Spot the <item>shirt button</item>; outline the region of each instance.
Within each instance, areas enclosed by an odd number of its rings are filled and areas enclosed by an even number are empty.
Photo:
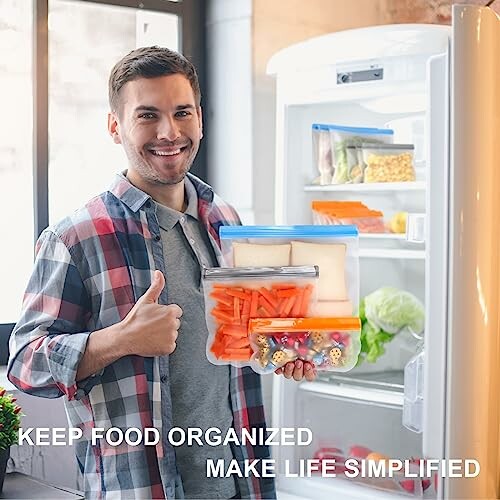
[[[185,217],[183,216],[181,216],[180,221],[183,225],[185,222]]]
[[[191,245],[194,245],[195,241],[194,239],[190,238],[189,241]]]
[[[160,235],[155,235],[154,237],[155,241],[160,241],[161,237]]]

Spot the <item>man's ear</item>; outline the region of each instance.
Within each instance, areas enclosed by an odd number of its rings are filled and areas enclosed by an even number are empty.
[[[202,110],[201,106],[198,106],[197,108],[197,112],[199,124],[200,134],[200,141],[203,137],[203,123],[202,114]]]
[[[108,115],[108,131],[111,136],[113,139],[114,143],[119,144],[121,144],[121,140],[119,131],[119,127],[118,118],[114,112],[109,112]]]

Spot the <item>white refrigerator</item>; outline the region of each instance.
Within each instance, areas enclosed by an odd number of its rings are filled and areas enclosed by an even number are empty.
[[[337,448],[345,454],[354,446],[363,446],[392,458],[477,459],[482,469],[476,478],[440,478],[423,492],[419,485],[409,492],[396,481],[343,479],[318,476],[292,478],[282,467],[277,479],[279,493],[304,498],[370,499],[421,496],[428,498],[499,498],[500,339],[499,334],[500,160],[500,21],[491,8],[461,5],[453,7],[452,26],[424,25],[387,25],[345,31],[314,38],[280,51],[269,62],[267,72],[276,77],[276,225],[312,224],[311,200],[360,200],[373,209],[384,211],[385,219],[402,210],[417,215],[409,218],[407,235],[360,235],[360,297],[388,284],[411,292],[425,304],[426,317],[423,341],[405,333],[388,344],[386,352],[375,364],[365,362],[342,376],[322,375],[313,383],[298,383],[275,376],[273,384],[273,427],[308,427],[314,438],[310,445],[272,448],[278,466],[288,461],[292,472],[301,459],[311,459],[320,448]],[[395,126],[395,141],[415,143],[416,181],[399,183],[320,185],[311,182],[319,174],[312,162],[312,123],[373,127]],[[409,361],[420,352],[420,357],[408,368]]]

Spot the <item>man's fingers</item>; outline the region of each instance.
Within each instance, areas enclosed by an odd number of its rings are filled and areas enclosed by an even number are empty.
[[[299,360],[295,362],[295,367],[293,371],[293,376],[294,380],[298,381],[302,380],[303,376],[304,376],[303,367],[303,362]]]
[[[173,314],[175,318],[181,318],[183,314],[183,311],[181,307],[176,304],[171,304],[167,306],[169,310]]]
[[[307,381],[314,381],[316,377],[316,373],[313,367],[310,363],[304,363],[304,374]]]
[[[294,363],[292,362],[290,362],[286,364],[284,370],[284,374],[285,378],[290,379],[292,376],[294,368]]]
[[[157,303],[161,293],[165,285],[165,278],[163,274],[159,270],[155,270],[153,277],[153,281],[152,281],[151,285],[141,298],[140,301],[148,303]]]

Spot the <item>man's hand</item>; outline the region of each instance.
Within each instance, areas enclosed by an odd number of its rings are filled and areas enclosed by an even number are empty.
[[[124,348],[127,353],[148,357],[172,354],[176,347],[176,341],[180,324],[180,318],[184,312],[177,304],[165,305],[158,304],[158,300],[165,285],[165,279],[162,273],[156,270],[150,287],[137,302],[121,323]]]
[[[314,381],[317,375],[316,368],[313,364],[308,362],[304,362],[300,360],[296,360],[295,362],[288,362],[283,368],[279,368],[274,372],[278,375],[282,374],[288,379],[292,378],[297,381],[303,380],[304,376],[307,381]]]
[[[76,377],[77,382],[96,373],[126,355],[137,355],[148,357],[171,354],[175,349],[182,310],[177,304],[167,305],[158,305],[158,299],[165,285],[165,279],[162,273],[156,269],[151,286],[137,302],[122,321],[109,327],[92,332],[89,337],[84,354],[78,366]]]

